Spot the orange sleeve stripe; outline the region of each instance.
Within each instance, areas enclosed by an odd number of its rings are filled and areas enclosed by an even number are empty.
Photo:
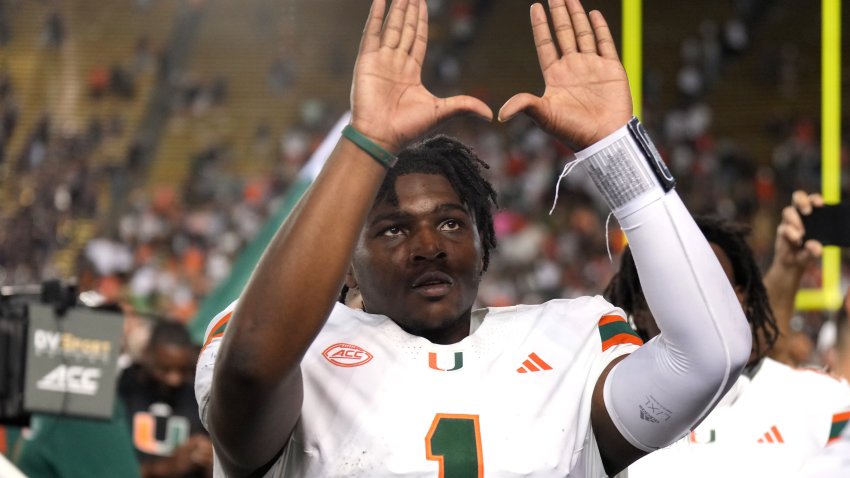
[[[614,322],[626,322],[624,318],[618,315],[606,315],[601,318],[599,322],[599,326],[603,326]]]
[[[0,425],[0,454],[3,454],[5,456],[9,456],[8,443],[6,435],[6,430],[4,426]]]
[[[230,311],[220,318],[218,322],[210,329],[209,336],[211,337],[223,331],[223,327],[225,327],[231,318],[233,313],[234,312]]]
[[[204,350],[214,339],[223,337],[224,333],[223,332],[218,334],[210,336],[204,344],[201,349],[201,352],[205,351]]]
[[[838,413],[833,415],[832,419],[832,423],[835,423],[842,422],[850,420],[850,412],[841,412],[843,413]]]
[[[222,316],[219,320],[213,327],[210,331],[208,336],[205,341],[201,349],[202,352],[215,338],[222,337],[227,324],[231,318],[233,312],[231,311]]]
[[[233,313],[234,312],[230,311],[221,318],[216,324],[211,331],[211,335],[222,332],[224,327],[225,327],[231,318]]]
[[[620,333],[602,342],[602,350],[605,351],[610,348],[617,345],[628,344],[634,344],[639,346],[643,346],[643,341],[638,337],[634,335],[626,333]]]

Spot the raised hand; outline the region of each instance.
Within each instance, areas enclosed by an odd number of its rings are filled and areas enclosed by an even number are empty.
[[[409,141],[423,134],[440,122],[458,114],[471,113],[490,121],[493,115],[489,107],[479,100],[468,96],[458,96],[447,98],[437,98],[424,87],[421,81],[421,72],[427,47],[428,33],[427,7],[424,0],[394,0],[385,19],[384,15],[386,0],[374,0],[363,34],[355,69],[351,94],[352,114],[352,125],[365,136],[391,151],[399,150]]]
[[[801,216],[810,214],[813,207],[820,207],[824,205],[822,197],[816,194],[808,194],[802,191],[795,191],[792,196],[792,204],[783,209],[781,222],[777,228],[773,260],[763,279],[768,298],[780,332],[778,339],[768,353],[771,358],[793,366],[799,365],[791,352],[792,346],[790,340],[792,333],[790,323],[795,311],[795,297],[800,287],[802,277],[807,267],[823,254],[823,246],[819,241],[811,240],[803,241],[805,231]]]
[[[774,263],[778,266],[785,268],[803,269],[820,257],[824,246],[818,241],[810,239],[804,242],[805,231],[801,216],[811,214],[812,207],[822,207],[824,203],[823,198],[817,194],[808,194],[802,191],[795,191],[792,196],[792,205],[785,207],[782,212],[782,219],[777,229]]]
[[[581,149],[594,143],[627,123],[632,115],[632,102],[625,71],[618,57],[609,27],[599,11],[591,11],[589,18],[579,0],[549,0],[549,7],[555,34],[553,38],[542,4],[536,3],[531,7],[531,21],[538,57],[545,83],[545,91],[542,97],[520,92],[505,103],[499,113],[499,121],[507,121],[520,112],[524,112],[533,118],[543,129],[577,149]]]

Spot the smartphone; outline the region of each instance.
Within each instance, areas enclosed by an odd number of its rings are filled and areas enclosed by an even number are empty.
[[[821,207],[813,207],[811,215],[801,215],[805,231],[805,235],[804,240],[814,239],[825,245],[832,245],[842,247],[850,247],[850,203],[842,203],[835,205],[828,205]]]

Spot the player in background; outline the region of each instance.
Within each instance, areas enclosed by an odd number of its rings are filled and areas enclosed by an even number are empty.
[[[766,290],[751,251],[745,240],[746,228],[715,218],[699,218],[697,222],[724,267],[752,327],[754,345],[748,367],[714,411],[685,438],[665,449],[639,460],[629,467],[629,478],[680,476],[682,469],[688,469],[689,476],[702,477],[725,476],[796,476],[805,460],[821,451],[828,441],[835,438],[839,430],[834,427],[850,409],[850,389],[847,384],[817,371],[792,368],[766,356],[770,351],[777,335],[776,323],[767,298],[780,294],[793,296],[797,290]],[[640,286],[636,279],[631,253],[627,250],[622,259],[621,268],[606,290],[606,298],[621,305],[632,318],[639,335],[650,341],[656,332],[653,315],[646,307]],[[786,211],[778,230],[775,264],[798,264],[811,260],[808,254],[818,254],[817,245],[802,244],[801,221]],[[799,277],[784,283],[799,285]],[[783,318],[793,311],[781,310]]]
[[[850,476],[850,426],[846,426],[850,418],[850,412],[836,416],[833,421],[833,430],[831,437],[841,432],[839,436],[832,438],[825,448],[815,456],[811,457],[804,465],[799,477],[806,478],[842,478]],[[829,352],[827,364],[830,373],[845,380],[850,379],[850,294],[847,294],[835,318],[836,324],[836,342]]]
[[[535,305],[471,310],[494,243],[492,218],[496,194],[482,175],[483,164],[465,145],[444,136],[413,142],[443,121],[465,112],[492,119],[490,108],[472,97],[435,98],[420,82],[427,41],[427,8],[423,0],[395,0],[385,17],[385,0],[374,0],[362,38],[351,90],[352,120],[321,173],[269,245],[240,299],[211,322],[196,373],[196,396],[214,444],[217,476],[606,476],[616,474],[634,460],[679,438],[710,411],[742,371],[751,348],[751,336],[742,310],[715,257],[673,188],[673,181],[633,114],[628,82],[606,22],[599,12],[586,13],[578,0],[550,0],[548,16],[540,3],[531,6],[531,24],[546,89],[541,97],[521,92],[499,110],[503,122],[524,111],[549,133],[573,147],[627,234],[635,253],[648,300],[662,331],[660,338],[640,348],[620,309],[595,296]],[[361,293],[364,310],[354,310],[336,301],[343,283]]]
[[[834,344],[826,351],[824,359],[827,371],[835,376],[845,380],[850,380],[850,293],[845,295],[841,306],[834,317],[835,339]]]

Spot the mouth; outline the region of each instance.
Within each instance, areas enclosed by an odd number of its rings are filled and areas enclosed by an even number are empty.
[[[442,272],[433,271],[424,273],[415,279],[411,285],[411,289],[418,294],[424,297],[433,299],[440,298],[448,294],[453,284],[453,280],[449,275]]]

